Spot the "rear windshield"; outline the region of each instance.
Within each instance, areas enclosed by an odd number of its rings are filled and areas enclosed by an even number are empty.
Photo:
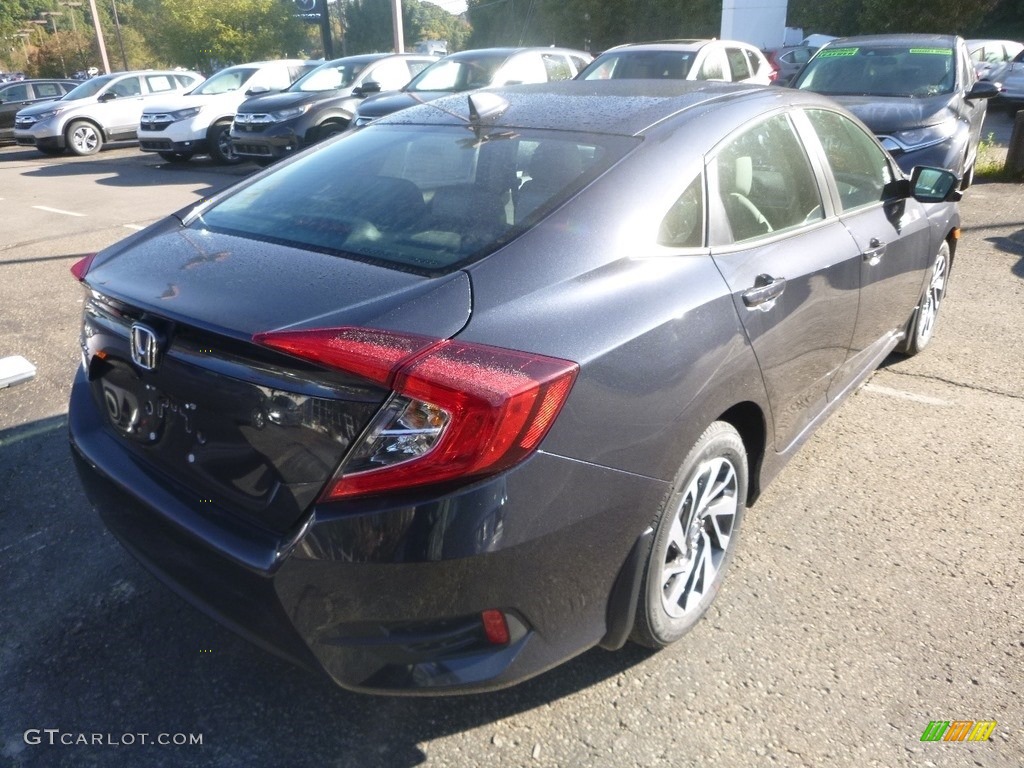
[[[578,79],[592,80],[599,79],[686,79],[692,65],[695,53],[686,51],[625,51],[618,53],[608,53],[601,56],[589,65]]]
[[[928,97],[952,92],[955,84],[955,60],[950,47],[914,46],[852,46],[828,47],[820,51],[804,69],[794,87],[831,95],[856,95],[910,97]]]
[[[530,227],[626,154],[638,140],[625,137],[491,128],[478,133],[467,127],[374,125],[323,147],[249,184],[206,211],[189,226],[352,257],[387,266],[429,274],[446,272],[485,256]]]

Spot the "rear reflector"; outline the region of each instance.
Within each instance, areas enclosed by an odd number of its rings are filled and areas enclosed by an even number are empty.
[[[486,637],[489,643],[493,645],[504,645],[508,643],[510,639],[510,634],[507,622],[505,616],[501,611],[494,609],[489,609],[481,612],[481,617]]]

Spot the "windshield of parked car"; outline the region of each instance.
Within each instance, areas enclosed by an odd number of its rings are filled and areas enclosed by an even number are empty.
[[[508,57],[502,54],[498,55],[481,56],[471,59],[443,59],[429,66],[412,79],[403,90],[410,92],[443,91],[450,92],[458,92],[487,86],[492,82],[497,71]]]
[[[359,62],[344,61],[346,62],[328,62],[307,73],[286,90],[302,92],[318,92],[334,90],[349,87],[370,62],[363,61]]]
[[[579,75],[578,79],[590,80],[611,79],[686,79],[694,60],[695,52],[667,51],[622,51],[603,54],[594,61]]]
[[[113,75],[105,75],[91,79],[77,86],[65,95],[62,100],[73,100],[95,96],[97,94],[117,76]]]
[[[238,67],[223,70],[213,75],[189,93],[195,95],[217,95],[237,90],[245,84],[257,70],[255,68]]]
[[[952,92],[955,84],[955,60],[952,48],[939,46],[869,46],[846,45],[824,48],[812,59],[798,77],[793,87],[830,95],[855,95],[909,97],[928,97]]]
[[[204,212],[190,226],[354,258],[394,268],[428,274],[448,272],[493,251],[516,236],[581,189],[638,143],[629,137],[491,128],[484,134],[463,126],[374,125],[292,162],[242,188]]]

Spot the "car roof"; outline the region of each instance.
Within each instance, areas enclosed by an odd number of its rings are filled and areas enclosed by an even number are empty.
[[[451,53],[439,60],[457,60],[470,59],[477,60],[483,57],[506,58],[518,53],[534,51],[553,53],[571,53],[576,54],[585,52],[567,48],[555,47],[536,46],[532,47],[499,47],[467,50]]]
[[[958,37],[953,35],[927,34],[879,34],[839,38],[826,44],[827,48],[843,47],[853,44],[882,46],[889,45],[895,46],[908,45],[939,45],[954,48]]]
[[[480,92],[456,94],[396,112],[379,120],[378,124],[403,124],[464,125],[468,122],[469,98],[492,99],[497,96],[507,101],[508,106],[497,119],[483,121],[483,125],[637,136],[671,116],[700,107],[748,100],[766,102],[760,112],[792,104],[816,105],[836,109],[836,103],[815,93],[747,84],[667,79],[647,80],[610,80],[568,80],[537,84],[490,88]]]

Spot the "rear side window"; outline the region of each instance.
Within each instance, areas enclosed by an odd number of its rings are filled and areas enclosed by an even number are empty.
[[[703,175],[699,175],[688,185],[661,222],[658,235],[658,243],[670,247],[700,247],[703,243],[704,212]]]
[[[806,113],[820,141],[838,187],[842,210],[847,211],[884,200],[886,185],[894,178],[888,159],[873,139],[851,121],[838,113],[822,110],[808,110]]]
[[[504,131],[495,128],[493,139],[473,140],[462,127],[372,126],[247,185],[204,213],[190,226],[307,248],[423,273],[445,272],[486,255],[529,227],[592,180],[636,144],[634,139],[616,136],[571,135],[564,132]]]
[[[175,82],[170,76],[164,75],[151,75],[145,77],[150,92],[163,92],[175,90],[176,86]]]
[[[547,74],[547,80],[552,81],[571,79],[574,75],[568,61],[565,56],[558,54],[542,54],[543,61]]]
[[[751,75],[750,69],[746,57],[741,49],[735,48],[728,48],[726,52],[731,72],[731,77],[732,81],[740,81],[748,79]]]
[[[64,91],[57,84],[51,83],[38,83],[34,86],[37,97],[54,97],[62,95]]]
[[[708,52],[698,74],[698,79],[707,80],[726,80],[724,55],[720,50],[714,49]]]

